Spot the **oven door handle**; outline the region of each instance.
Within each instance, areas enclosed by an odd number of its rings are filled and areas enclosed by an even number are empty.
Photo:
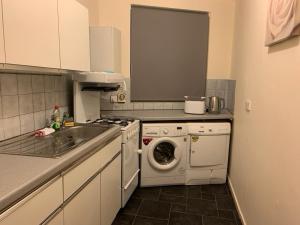
[[[140,170],[139,168],[134,174],[132,177],[124,187],[125,190],[127,190],[130,185],[135,178],[138,174]]]

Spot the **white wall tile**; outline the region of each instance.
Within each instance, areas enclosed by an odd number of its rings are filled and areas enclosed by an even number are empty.
[[[172,110],[173,108],[173,104],[169,102],[165,102],[164,104],[163,102],[163,109],[168,110]]]
[[[46,76],[40,75],[32,75],[32,87],[33,93],[40,93],[45,91],[45,79],[44,77]]]
[[[54,87],[55,91],[63,91],[63,89],[62,76],[55,76],[55,80],[54,78],[55,82],[55,86]]]
[[[20,117],[20,124],[21,134],[29,133],[30,132],[34,131],[34,117],[33,113],[28,114],[22,115]]]
[[[35,112],[34,115],[34,124],[35,130],[43,128],[46,126],[46,122],[45,111],[40,111],[42,112]]]
[[[133,109],[136,110],[143,110],[144,108],[144,104],[139,102],[135,103],[133,103]]]
[[[214,90],[207,90],[207,95],[206,93],[207,97],[214,96],[216,95],[216,91]]]
[[[215,93],[215,95],[219,97],[224,99],[225,97],[225,91],[223,90],[216,90]]]
[[[49,92],[45,93],[45,105],[46,109],[53,109],[56,103],[56,94],[53,92]]]
[[[45,76],[45,92],[51,92],[55,91],[55,76]]]
[[[211,89],[215,90],[217,87],[217,80],[215,79],[209,79],[208,78],[206,87],[207,89]]]
[[[26,95],[19,95],[19,112],[21,115],[24,114],[32,113],[33,111],[33,98],[32,94],[28,94]]]
[[[0,140],[13,137],[17,135],[29,132],[35,129],[43,128],[45,126],[46,112],[48,118],[51,118],[54,105],[57,103],[61,106],[61,117],[63,114],[64,110],[68,110],[71,103],[70,99],[72,92],[69,76],[34,75],[20,74],[17,75],[13,74],[0,74]],[[48,110],[46,110],[46,99],[47,103]],[[45,91],[47,92],[45,96]],[[4,125],[6,126],[4,130]]]
[[[217,85],[215,89],[218,90],[225,90],[226,88],[227,80],[225,80],[219,79],[221,80],[217,80]]]
[[[113,104],[113,110],[123,110],[123,104]]]
[[[3,118],[5,118],[14,117],[19,115],[19,111],[18,96],[16,95],[12,96],[2,96],[2,100],[3,114]]]
[[[184,109],[184,103],[182,102],[174,102],[173,105],[173,109],[175,110]]]
[[[13,74],[1,74],[0,78],[1,86],[1,94],[4,95],[17,95],[18,91],[17,76]]]
[[[18,116],[16,117],[14,117],[3,119],[4,137],[5,139],[12,138],[12,137],[20,135],[20,117]]]
[[[152,102],[145,102],[144,105],[144,109],[146,110],[150,110],[154,109],[154,103]]]
[[[32,92],[32,76],[30,75],[19,75],[17,76],[18,86],[18,93],[21,94],[31,94]]]
[[[130,103],[125,103],[123,107],[124,110],[133,110],[134,108],[134,104],[129,102]]]
[[[50,109],[45,111],[45,115],[46,123],[48,119],[50,121],[53,114],[53,110],[55,109]]]
[[[33,108],[34,112],[43,111],[45,110],[45,93],[36,93],[34,94],[33,95]]]
[[[155,110],[159,110],[163,109],[164,106],[162,102],[156,102],[158,103],[154,103],[154,108]]]

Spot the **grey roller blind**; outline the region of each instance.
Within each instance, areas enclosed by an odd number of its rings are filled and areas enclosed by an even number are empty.
[[[207,69],[208,42],[209,28],[209,15],[205,12],[201,12],[178,10],[137,6],[131,6],[131,101],[182,101],[185,95],[192,96],[205,96],[206,77]]]

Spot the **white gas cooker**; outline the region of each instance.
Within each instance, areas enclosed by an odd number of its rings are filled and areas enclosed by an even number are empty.
[[[139,151],[140,120],[118,119],[112,118],[114,119],[99,119],[94,122],[95,123],[107,125],[105,124],[113,124],[121,126],[122,138],[122,207],[124,207],[132,194],[138,185],[138,175],[140,170],[139,167]]]

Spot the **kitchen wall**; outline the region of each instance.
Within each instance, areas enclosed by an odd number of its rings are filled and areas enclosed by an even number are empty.
[[[101,92],[101,98],[100,102],[101,106],[101,110],[150,110],[155,109],[153,110],[166,109],[184,109],[184,102],[136,102],[134,103],[130,101],[130,78],[125,78],[126,86],[126,91],[120,90],[117,92]],[[235,80],[209,79],[207,81],[207,85],[206,96],[218,96],[225,99],[225,108],[232,112],[233,112],[234,108],[235,88]],[[119,92],[126,93],[126,103],[111,103],[111,96],[115,96]]]
[[[91,25],[114,26],[121,30],[122,34],[122,73],[129,78],[130,74],[130,5],[134,4],[164,7],[203,11],[207,11],[210,12],[210,28],[209,47],[208,70],[208,78],[213,79],[231,79],[231,62],[233,38],[235,0],[166,0],[162,1],[152,0],[77,0],[88,8],[90,13],[90,21]]]
[[[46,119],[50,118],[55,104],[61,106],[61,115],[66,111],[72,108],[72,84],[70,78],[66,76],[31,75],[27,74],[0,74],[0,85],[1,89],[0,96],[0,140],[7,139],[15,136],[33,131],[40,128],[45,127]]]
[[[300,102],[300,68],[299,64],[300,54],[300,41],[299,37],[274,46],[270,48],[264,47],[267,13],[268,9],[267,4],[269,0],[253,0],[249,1],[237,0],[236,28],[233,63],[233,78],[237,80],[235,110],[234,133],[230,173],[230,179],[240,207],[247,225],[298,225],[300,220],[300,178],[299,174],[300,168],[299,122]],[[251,112],[245,112],[245,101],[248,99],[252,100],[253,108]]]
[[[89,22],[91,26],[96,26],[98,25],[99,17],[99,1],[97,0],[76,0],[83,5],[87,8],[88,8],[89,12]]]

